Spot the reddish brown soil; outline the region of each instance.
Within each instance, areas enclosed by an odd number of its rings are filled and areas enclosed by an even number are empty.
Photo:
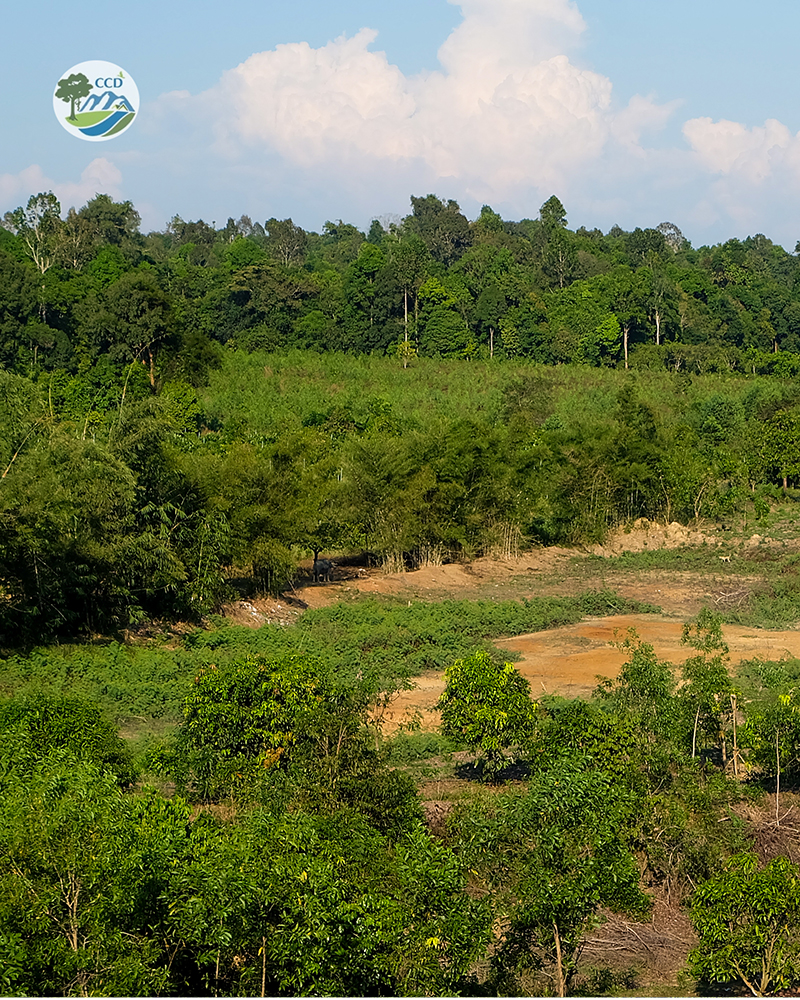
[[[585,695],[597,685],[598,676],[615,677],[626,655],[612,645],[632,627],[655,648],[658,657],[679,665],[689,653],[680,643],[681,624],[705,606],[721,608],[737,605],[759,580],[730,573],[728,555],[720,556],[719,571],[712,552],[712,571],[628,570],[611,563],[586,560],[587,555],[601,556],[688,545],[705,545],[712,549],[721,544],[719,538],[675,524],[659,525],[642,520],[611,537],[605,545],[581,550],[556,547],[535,549],[514,559],[482,558],[467,564],[430,565],[412,572],[386,573],[379,569],[337,565],[331,584],[311,583],[311,562],[300,566],[301,582],[279,599],[263,598],[235,602],[223,610],[234,622],[257,628],[267,622],[285,625],[293,623],[303,610],[373,595],[408,601],[448,599],[515,600],[546,595],[569,595],[592,589],[610,589],[627,598],[660,606],[663,614],[628,615],[589,620],[576,625],[498,641],[497,646],[521,657],[516,666],[531,683],[532,694],[557,693],[569,696]],[[434,707],[443,689],[443,676],[434,672],[417,678],[415,689],[398,694],[383,716],[389,732],[418,718],[424,728],[435,728],[439,721]],[[726,625],[725,632],[733,663],[758,656],[767,660],[800,655],[800,633],[763,631]],[[764,549],[774,543],[757,535],[739,544],[743,550]]]
[[[644,641],[652,644],[659,658],[678,665],[686,660],[691,651],[681,644],[682,621],[658,615],[623,615],[590,619],[577,624],[496,641],[500,648],[522,656],[514,665],[529,680],[534,697],[543,693],[563,695],[569,697],[586,696],[597,686],[599,676],[615,678],[627,655],[613,644],[624,637],[632,627]],[[736,626],[724,626],[724,633],[733,664],[756,657],[778,660],[792,656],[800,657],[800,631],[770,632]],[[417,688],[397,694],[385,716],[387,731],[391,732],[402,724],[408,724],[416,715],[424,729],[435,729],[440,719],[433,708],[444,688],[443,674],[429,673],[417,678]]]

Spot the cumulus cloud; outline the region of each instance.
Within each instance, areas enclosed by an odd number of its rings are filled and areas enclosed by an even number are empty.
[[[695,159],[706,173],[711,175],[711,182],[697,207],[698,213],[712,223],[730,218],[744,231],[771,229],[788,246],[793,246],[797,232],[792,220],[800,207],[800,135],[795,135],[781,122],[770,118],[763,126],[748,127],[742,123],[726,120],[714,121],[707,117],[691,119],[684,124],[683,133]]]
[[[407,209],[409,194],[432,192],[459,199],[469,213],[486,201],[509,217],[535,215],[541,202],[553,192],[564,200],[574,224],[644,226],[672,218],[692,239],[724,238],[760,229],[792,246],[798,237],[792,220],[800,211],[800,138],[775,119],[754,127],[735,121],[695,118],[683,124],[683,138],[659,139],[681,103],[638,94],[625,103],[616,98],[611,80],[588,65],[583,41],[587,29],[575,0],[448,0],[461,9],[462,21],[441,44],[437,69],[406,75],[381,52],[378,34],[369,27],[316,48],[301,40],[258,53],[223,73],[215,86],[201,94],[173,90],[148,105],[137,128],[142,145],[114,157],[125,169],[125,197],[133,197],[149,226],[162,226],[171,214],[220,220],[243,211],[258,219],[291,214],[302,224],[315,227],[335,214],[362,224],[373,215]],[[64,206],[82,203],[99,191],[122,198],[122,174],[115,163],[102,156],[90,162],[77,181],[58,181],[34,164],[17,174],[0,175],[0,211],[24,202],[32,191],[54,190]]]
[[[470,197],[509,202],[532,190],[563,190],[569,178],[602,155],[607,144],[636,148],[642,130],[661,127],[671,110],[639,97],[619,113],[612,106],[612,83],[606,77],[575,64],[567,54],[577,46],[586,25],[572,0],[459,0],[464,19],[439,48],[440,70],[407,77],[384,54],[371,48],[378,34],[368,27],[316,49],[301,41],[256,54],[224,74],[216,87],[195,99],[215,121],[218,151],[233,160],[247,148],[269,150],[302,169],[332,172],[355,181],[401,165],[420,176],[447,179]],[[165,96],[164,101],[189,111],[183,94]]]
[[[800,137],[792,135],[788,128],[777,120],[769,119],[763,127],[748,128],[741,123],[725,120],[714,122],[709,118],[697,118],[686,122],[683,129],[685,137],[705,167],[712,172],[727,175],[736,174],[754,183],[760,183],[767,179],[773,171],[789,164],[796,167],[800,161]]]
[[[46,176],[40,166],[36,164],[30,166],[15,174],[0,174],[0,205],[12,209],[22,203],[26,203],[32,193],[51,191],[56,195],[64,208],[81,205],[99,193],[105,193],[115,198],[119,197],[122,181],[122,175],[118,168],[105,157],[99,157],[92,160],[82,172],[79,181],[59,181]]]

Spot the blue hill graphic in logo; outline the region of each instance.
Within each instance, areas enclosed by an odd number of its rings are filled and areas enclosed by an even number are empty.
[[[122,133],[132,124],[139,108],[139,92],[133,79],[116,64],[95,60],[82,63],[73,67],[59,79],[53,95],[54,111],[61,125],[74,136],[91,141],[102,141]]]
[[[81,105],[80,111],[85,112],[92,111],[98,109],[98,105],[105,99],[100,110],[109,110],[113,105],[118,109],[122,109],[122,107],[131,112],[135,110],[125,96],[114,92],[109,89],[102,94],[91,94]]]

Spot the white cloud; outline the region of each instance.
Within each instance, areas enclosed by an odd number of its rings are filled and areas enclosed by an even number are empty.
[[[537,191],[564,191],[578,172],[603,155],[607,146],[636,150],[642,130],[661,127],[672,109],[638,97],[621,113],[613,109],[611,80],[572,62],[567,53],[576,46],[586,25],[572,0],[459,0],[464,19],[438,51],[442,70],[407,77],[380,52],[370,50],[377,33],[367,28],[316,49],[301,41],[254,55],[225,74],[213,89],[191,100],[182,94],[164,95],[161,110],[196,118],[199,106],[214,123],[217,152],[230,162],[252,162],[253,151],[274,154],[334,186],[370,185],[400,168],[416,178],[444,179],[457,195],[512,204]]]
[[[786,126],[774,119],[767,120],[763,127],[748,128],[741,123],[725,120],[714,122],[709,118],[697,118],[686,122],[683,129],[685,137],[705,167],[711,172],[725,175],[736,174],[753,183],[761,183],[776,169],[791,161],[796,165],[800,151],[800,137],[792,135]]]
[[[373,214],[406,209],[409,194],[432,191],[459,199],[468,211],[486,201],[510,217],[535,215],[542,200],[554,192],[565,201],[574,224],[646,226],[671,218],[695,241],[762,230],[792,246],[797,237],[792,219],[800,212],[800,138],[774,119],[754,128],[735,122],[696,118],[683,125],[684,142],[652,139],[674,117],[680,101],[663,102],[637,94],[624,106],[614,99],[612,81],[585,64],[581,44],[586,26],[574,0],[448,0],[460,7],[464,18],[439,48],[439,69],[409,76],[392,64],[376,44],[377,33],[369,27],[316,48],[300,41],[257,53],[224,74],[212,89],[195,96],[183,91],[162,95],[141,122],[146,134],[163,136],[163,149],[149,159],[168,213],[209,215],[243,210],[259,218],[283,213],[314,227],[334,215],[363,223]]]
[[[781,122],[770,118],[763,126],[748,127],[742,123],[726,120],[716,121],[706,117],[688,120],[683,127],[684,135],[692,150],[691,154],[711,178],[696,209],[698,221],[714,224],[735,224],[739,235],[765,230],[788,247],[793,247],[797,237],[796,217],[800,208],[800,135],[795,135]]]
[[[71,206],[80,206],[100,192],[118,199],[122,181],[122,175],[118,168],[104,156],[92,160],[83,171],[78,181],[58,181],[46,176],[38,164],[32,165],[15,174],[0,174],[0,205],[5,211],[26,203],[31,194],[52,191],[58,198],[65,210]]]

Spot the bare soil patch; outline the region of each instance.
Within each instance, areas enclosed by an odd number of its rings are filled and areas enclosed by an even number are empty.
[[[759,577],[733,574],[727,564],[739,551],[752,559],[755,552],[768,557],[782,544],[756,534],[740,540],[676,524],[661,525],[642,518],[629,528],[617,531],[602,545],[577,550],[561,547],[537,548],[512,559],[480,558],[470,563],[431,565],[406,573],[388,573],[343,559],[336,565],[332,583],[312,583],[310,560],[300,566],[300,579],[291,591],[277,599],[266,597],[235,601],[223,610],[235,623],[257,628],[268,622],[288,626],[305,610],[368,596],[389,597],[404,601],[456,599],[499,600],[572,595],[591,589],[616,591],[623,597],[660,606],[663,614],[614,616],[500,641],[496,645],[521,657],[516,666],[530,682],[534,696],[552,692],[571,697],[587,695],[596,685],[598,676],[616,677],[625,655],[614,647],[615,633],[622,637],[628,628],[635,628],[643,640],[652,643],[659,657],[677,664],[686,659],[690,652],[680,644],[681,624],[706,606],[722,610],[742,602],[760,582]],[[386,731],[392,732],[417,720],[425,729],[436,729],[440,720],[434,708],[445,685],[441,673],[429,673],[417,678],[415,689],[399,693],[385,712]],[[726,625],[725,632],[733,663],[756,657],[778,660],[790,656],[800,656],[800,633],[767,631]],[[713,569],[704,571],[627,568],[604,558],[628,552],[678,548],[684,546],[704,546],[727,554],[710,554]]]
[[[622,528],[612,533],[603,545],[588,546],[588,551],[596,555],[605,556],[618,555],[624,552],[638,552],[650,550],[678,548],[684,546],[719,545],[723,542],[717,535],[684,526],[676,522],[665,524],[650,521],[646,518],[639,518],[628,528]]]
[[[615,678],[627,655],[613,645],[633,627],[644,641],[652,644],[659,658],[679,665],[693,652],[681,643],[682,621],[659,615],[621,615],[590,619],[576,624],[496,641],[495,645],[521,657],[514,665],[528,680],[534,697],[544,694],[558,694],[568,697],[586,697],[597,686],[599,676]],[[444,675],[430,671],[418,678],[415,689],[398,693],[385,713],[386,732],[391,732],[417,718],[423,729],[436,729],[441,719],[434,707],[444,689]],[[725,625],[723,631],[730,650],[732,665],[756,657],[773,660],[800,656],[800,631],[769,632],[736,625]]]
[[[290,625],[295,623],[304,610],[310,606],[307,602],[283,595],[279,598],[260,596],[249,599],[242,599],[227,604],[223,609],[224,615],[234,624],[257,629],[265,624]]]

